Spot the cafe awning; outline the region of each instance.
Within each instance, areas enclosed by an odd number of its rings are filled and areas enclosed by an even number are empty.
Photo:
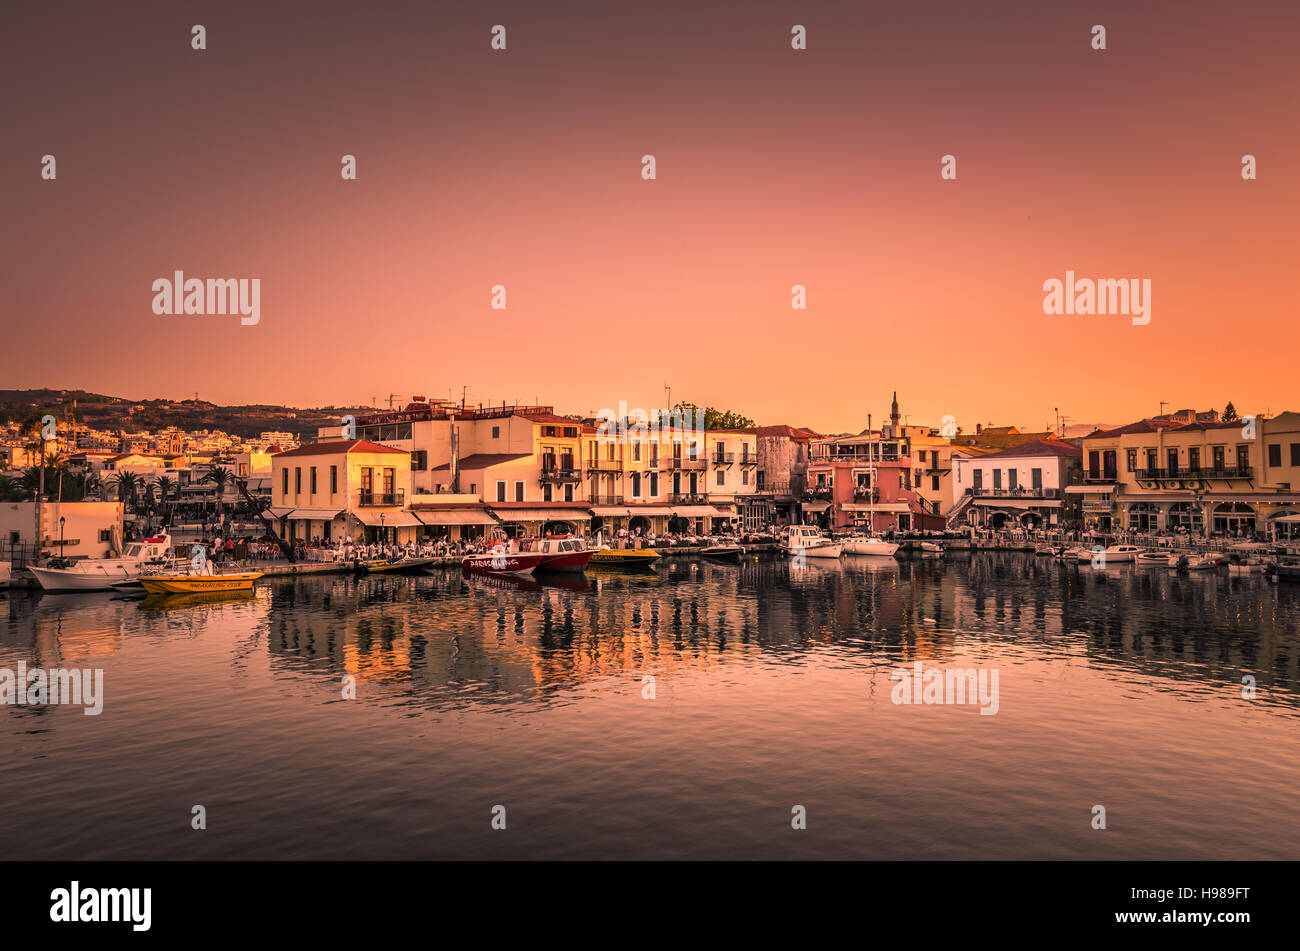
[[[263,511],[272,518],[281,519],[286,518],[295,510],[291,507],[285,506],[272,506]]]
[[[377,510],[365,509],[352,513],[365,525],[371,527],[400,527],[419,526],[423,524],[413,513],[405,510]]]
[[[592,505],[591,509],[592,515],[603,517],[627,517],[631,514],[627,507],[612,506]]]
[[[340,514],[343,510],[318,508],[297,508],[292,510],[291,518],[295,520],[308,520],[331,521]]]
[[[519,508],[493,507],[492,512],[501,521],[512,522],[583,521],[588,521],[592,517],[590,510],[578,508]]]
[[[673,509],[669,506],[631,506],[628,513],[632,516],[669,516],[673,514]]]
[[[484,525],[494,525],[498,522],[484,509],[456,509],[434,510],[415,509],[414,513],[421,523],[427,526]]]
[[[690,518],[693,517],[728,517],[728,513],[723,512],[710,505],[686,505],[672,507],[672,513],[677,516]]]
[[[807,512],[823,512],[830,508],[830,502],[825,502],[811,501],[802,503],[803,510]]]

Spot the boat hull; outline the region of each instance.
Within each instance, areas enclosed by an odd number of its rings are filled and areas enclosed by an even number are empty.
[[[537,567],[539,571],[559,573],[568,572],[583,572],[590,562],[594,553],[589,550],[582,550],[555,554],[547,554],[541,555],[542,560]]]
[[[613,549],[604,549],[593,552],[590,564],[634,567],[649,566],[660,560],[661,555],[656,552],[643,550]]]
[[[502,554],[483,553],[464,556],[462,560],[462,571],[480,574],[495,575],[529,575],[541,565],[544,556],[531,553],[512,553]]]
[[[737,562],[742,558],[743,550],[738,546],[716,546],[708,548],[702,549],[699,553],[702,557],[718,561],[724,561]]]
[[[897,544],[880,541],[856,540],[849,540],[842,543],[842,550],[844,554],[854,556],[895,557],[899,547]]]
[[[264,576],[260,571],[234,574],[203,576],[165,575],[146,576],[140,579],[141,586],[150,594],[199,593],[251,590],[254,581]]]
[[[103,566],[94,571],[81,571],[66,569],[40,568],[29,565],[28,570],[34,575],[43,589],[52,592],[111,590],[115,584],[133,580],[138,576],[139,570],[138,566],[117,565],[112,567]]]

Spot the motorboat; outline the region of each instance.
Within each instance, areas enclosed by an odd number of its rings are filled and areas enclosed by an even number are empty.
[[[185,571],[165,571],[140,575],[139,580],[141,585],[149,595],[223,592],[251,590],[254,581],[264,576],[264,572],[252,571],[230,571],[218,569],[210,562],[205,562],[202,568]]]
[[[813,526],[805,525],[792,525],[782,530],[779,549],[790,556],[812,558],[839,558],[842,552],[842,543],[833,540],[830,536]]]
[[[941,545],[931,542],[922,541],[914,550],[923,555],[943,555],[943,549]]]
[[[0,561],[0,588],[7,588],[11,584],[12,576],[12,563],[8,561]]]
[[[54,592],[98,590],[110,590],[116,583],[136,580],[146,568],[166,563],[172,544],[171,537],[167,533],[127,544],[121,556],[112,558],[52,559],[43,567],[29,566],[28,570],[34,575],[44,590]]]
[[[618,549],[606,547],[598,547],[593,552],[590,563],[602,565],[629,567],[650,567],[662,557],[659,553],[649,549]]]
[[[410,571],[416,571],[435,564],[439,560],[431,557],[404,556],[396,558],[382,559],[358,563],[358,570],[369,574],[392,573],[400,573]]]
[[[1166,551],[1143,551],[1138,554],[1134,560],[1136,564],[1150,567],[1151,566],[1166,567],[1170,566],[1176,562],[1175,557]]]
[[[847,555],[894,557],[899,548],[898,544],[886,541],[876,536],[856,535],[842,540],[842,552]]]
[[[496,575],[529,575],[540,566],[544,558],[543,554],[532,552],[527,553],[510,550],[503,544],[487,552],[465,555],[462,560],[462,571],[467,572]]]
[[[1079,549],[1078,561],[1082,562],[1095,560],[1102,565],[1108,565],[1134,562],[1138,554],[1146,550],[1138,546],[1125,544],[1115,544],[1098,551],[1090,549]]]
[[[740,545],[730,544],[717,544],[699,550],[701,557],[722,561],[738,562],[743,554],[743,549]]]
[[[1036,547],[1033,554],[1037,557],[1056,557],[1062,552],[1063,548],[1058,545],[1044,544]]]
[[[582,572],[592,559],[594,551],[588,548],[580,537],[569,535],[556,535],[539,538],[528,538],[520,541],[518,547],[519,554],[535,554],[541,556],[541,560],[536,566],[536,570],[548,572]]]

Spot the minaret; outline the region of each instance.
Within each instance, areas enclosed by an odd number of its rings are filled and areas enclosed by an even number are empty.
[[[896,428],[898,427],[900,418],[899,405],[897,399],[897,394],[894,390],[891,406],[891,412],[890,416],[892,425]]]

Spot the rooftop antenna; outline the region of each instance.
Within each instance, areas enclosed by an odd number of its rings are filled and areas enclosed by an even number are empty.
[[[672,407],[671,394],[671,385],[665,382],[664,386],[666,403],[666,409],[671,411]]]
[[[1164,400],[1160,401],[1159,400],[1160,414],[1162,417],[1164,414],[1164,407],[1169,404],[1169,401],[1162,401]]]

